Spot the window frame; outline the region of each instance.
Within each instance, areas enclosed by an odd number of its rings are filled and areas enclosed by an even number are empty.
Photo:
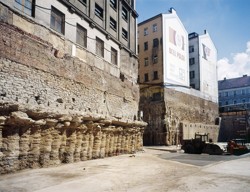
[[[153,71],[153,80],[158,80],[159,79],[158,72],[159,71]]]
[[[103,11],[104,13],[103,9],[99,4],[95,3],[95,15],[102,20],[103,20]]]
[[[146,42],[148,41],[144,42],[144,51],[148,50],[148,42]]]
[[[153,32],[157,32],[157,23],[156,23],[152,25],[152,30]]]
[[[148,74],[149,73],[145,73],[144,76],[144,82],[148,82],[149,81]]]
[[[126,29],[122,28],[122,38],[126,40],[127,42],[128,38],[128,31]]]
[[[189,48],[189,53],[195,52],[194,51],[194,45],[190,45]]]
[[[195,58],[193,57],[191,58],[189,58],[189,65],[194,65],[195,63]]]
[[[114,30],[115,31],[117,31],[117,21],[113,18],[110,16],[110,28]]]
[[[147,56],[145,59],[144,57],[144,66],[148,66],[149,64],[149,60]]]
[[[100,56],[104,58],[104,41],[101,39],[97,37],[96,38],[96,55]]]
[[[190,79],[194,79],[195,77],[195,71],[190,71]]]
[[[14,7],[23,13],[29,16],[34,17],[35,17],[35,6],[36,0],[15,0],[14,3]],[[27,6],[26,2],[29,2],[30,7]],[[24,11],[26,10],[30,10],[28,12]]]
[[[118,52],[115,48],[111,47],[111,63],[115,65],[118,65]]]
[[[122,17],[127,23],[128,19],[128,11],[123,5],[122,7]]]
[[[110,6],[114,9],[116,10],[117,8],[117,0],[110,0]]]
[[[87,48],[87,29],[86,29],[79,24],[77,22],[76,29],[76,43],[77,43],[82,46],[86,48]]]
[[[144,36],[147,36],[148,34],[148,27],[144,28]]]
[[[51,10],[50,23],[50,28],[51,28],[59,33],[63,34],[64,36],[65,34],[65,14],[57,9],[55,7],[51,6]],[[55,20],[54,27],[52,24],[52,20],[53,16]],[[55,24],[59,24],[60,23],[62,24],[59,27],[62,29],[58,30],[58,26]]]

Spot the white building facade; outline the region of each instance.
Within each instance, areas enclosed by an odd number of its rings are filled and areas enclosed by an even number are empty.
[[[200,35],[196,33],[190,33],[189,36],[189,59],[190,81],[190,86],[195,89],[200,91],[202,95],[203,94],[207,96],[207,99],[212,101],[218,103],[218,96],[217,63],[217,50],[209,34],[208,34],[205,30],[203,35]]]

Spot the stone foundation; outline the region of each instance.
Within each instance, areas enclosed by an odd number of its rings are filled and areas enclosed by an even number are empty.
[[[0,135],[0,173],[3,174],[29,168],[47,167],[52,166],[59,165],[63,163],[69,163],[113,156],[126,153],[134,153],[142,149],[143,145],[142,137],[144,124],[140,122],[124,122],[113,119],[108,120],[102,117],[91,114],[64,114],[61,112],[47,112],[46,110],[25,108],[16,104],[0,103]]]

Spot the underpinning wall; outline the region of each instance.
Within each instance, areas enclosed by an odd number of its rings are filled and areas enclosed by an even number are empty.
[[[196,132],[203,133],[209,133],[209,138],[216,142],[218,139],[219,129],[219,125],[216,125],[216,118],[218,118],[218,104],[201,98],[168,88],[162,88],[162,98],[158,101],[152,101],[152,94],[155,90],[159,91],[159,88],[149,87],[145,92],[145,89],[143,93],[141,89],[140,108],[143,112],[143,120],[149,123],[145,129],[144,134],[144,144],[149,145],[174,145],[181,144],[183,139],[189,139],[194,138]]]
[[[139,88],[134,80],[137,74],[128,67],[117,67],[83,48],[77,46],[75,58],[71,56],[73,43],[65,39],[49,29],[22,17],[0,4],[0,114],[0,174],[8,173],[27,168],[44,167],[83,160],[106,157],[123,153],[133,153],[142,149],[142,134],[146,123],[137,120],[139,96]],[[23,29],[27,25],[34,30],[30,33]],[[136,64],[137,58],[131,58],[131,65]]]
[[[131,122],[131,123],[114,120],[108,120],[102,117],[98,117],[94,114],[85,114],[69,113],[63,114],[64,111],[60,111],[49,112],[45,109],[27,108],[18,104],[9,104],[0,102],[0,109],[0,174],[9,173],[24,169],[54,166],[64,163],[69,163],[107,157],[127,153],[134,153],[142,149],[143,145],[142,137],[144,125],[137,122]]]

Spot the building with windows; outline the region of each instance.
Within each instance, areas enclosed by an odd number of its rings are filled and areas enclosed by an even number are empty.
[[[144,119],[148,124],[144,132],[144,145],[167,145],[180,144],[183,139],[194,137],[194,132],[205,132],[210,133],[210,138],[217,141],[218,133],[218,125],[215,125],[215,120],[218,116],[218,110],[217,97],[210,97],[210,90],[203,92],[190,87],[190,77],[194,75],[190,73],[189,54],[189,37],[185,28],[175,10],[171,8],[168,14],[160,14],[153,17],[138,24],[138,32],[139,72],[138,81],[140,85],[140,109]]]
[[[224,78],[223,80],[218,81],[219,95],[219,110],[221,118],[221,122],[220,141],[227,141],[231,139],[240,138],[247,139],[248,142],[250,142],[250,76],[244,75],[241,77],[229,79]]]
[[[194,32],[189,34],[188,39],[189,37],[189,59],[190,81],[190,86],[195,89],[198,90],[212,100],[216,102],[218,102],[218,94],[217,71],[217,52],[216,48],[213,43],[211,38],[207,31],[205,29],[204,34],[200,35]]]
[[[231,111],[233,111],[237,109],[246,109],[250,110],[250,76],[244,75],[241,77],[229,79],[224,78],[223,80],[218,81],[219,95],[219,102],[220,112]]]
[[[131,153],[142,149],[142,134],[145,123],[138,118],[139,87],[137,83],[138,69],[138,58],[136,54],[136,36],[137,29],[136,20],[138,15],[135,9],[135,0],[6,0],[0,2],[0,153],[0,162],[1,166],[0,173],[7,173],[22,169],[49,166],[127,153]]]

